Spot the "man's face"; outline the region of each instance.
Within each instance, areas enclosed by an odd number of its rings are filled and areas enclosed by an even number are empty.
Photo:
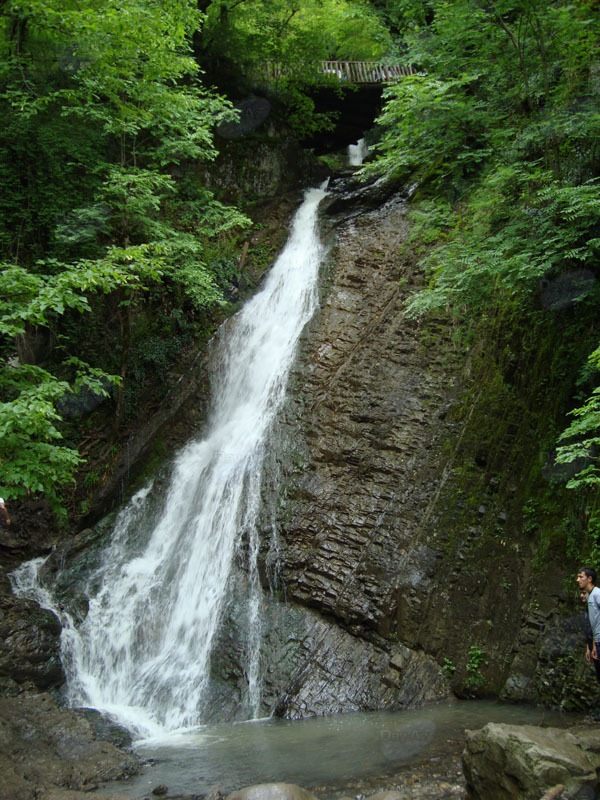
[[[576,579],[580,589],[587,589],[589,585],[591,579],[583,572],[579,572]]]

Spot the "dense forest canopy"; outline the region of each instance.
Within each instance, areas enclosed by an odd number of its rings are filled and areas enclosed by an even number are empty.
[[[392,38],[382,16],[368,2],[340,0],[213,0],[205,5],[206,18],[202,28],[201,45],[204,52],[212,52],[247,67],[267,59],[293,64],[329,59],[362,60],[376,60],[387,54],[392,46]]]
[[[317,62],[325,60],[358,60],[377,61],[394,53],[394,40],[386,24],[383,13],[366,0],[224,0],[200,0],[199,4],[205,16],[200,30],[194,38],[194,51],[198,59],[223,81],[236,85],[241,75],[261,81],[267,62],[280,68],[281,76],[274,88],[285,111],[286,123],[292,135],[301,139],[334,127],[333,114],[315,110],[314,92],[327,78],[315,68]],[[335,78],[330,78],[329,85],[341,94],[350,87],[341,87]]]
[[[221,203],[186,166],[215,158],[214,127],[234,116],[231,100],[215,87],[221,69],[247,87],[265,59],[300,65],[324,59],[397,60],[414,65],[418,73],[388,87],[377,129],[376,157],[364,174],[392,174],[420,185],[412,210],[414,243],[421,249],[430,284],[411,303],[410,314],[445,313],[462,320],[510,318],[535,328],[549,308],[540,303],[540,284],[552,288],[561,277],[579,317],[564,326],[565,347],[586,328],[586,343],[578,346],[581,372],[571,425],[562,433],[559,459],[570,461],[600,445],[600,340],[596,314],[600,236],[600,3],[596,0],[301,0],[66,0],[7,0],[0,6],[0,104],[4,123],[0,139],[0,253],[3,277],[0,298],[0,495],[10,498],[42,493],[58,508],[81,460],[78,425],[68,421],[69,400],[84,391],[112,397],[115,438],[126,416],[128,399],[135,390],[132,337],[162,342],[144,356],[153,369],[160,369],[207,311],[219,305],[232,267],[232,241],[248,222],[241,210]],[[278,87],[289,130],[309,133],[331,121],[313,111],[311,70],[299,70]],[[588,487],[600,480],[593,458],[571,485]],[[139,311],[151,306],[152,322]]]
[[[59,494],[80,460],[76,448],[64,442],[58,398],[83,389],[105,394],[117,384],[116,427],[122,414],[123,385],[128,365],[128,343],[135,306],[150,290],[200,309],[221,300],[217,277],[207,262],[205,238],[247,221],[238,211],[223,206],[201,186],[174,178],[174,168],[184,160],[214,158],[212,128],[231,115],[229,101],[202,86],[198,65],[190,53],[189,40],[200,23],[200,15],[188,2],[43,2],[2,4],[2,90],[0,101],[4,123],[0,141],[2,172],[0,239],[3,276],[0,309],[3,366],[1,375],[0,444],[2,494],[11,498],[41,491],[58,505]],[[81,340],[87,325],[73,313],[88,311],[103,295],[105,326],[121,329],[118,358],[110,364],[90,347],[83,360]],[[90,337],[99,352],[104,346],[100,330]],[[108,373],[98,369],[98,363],[114,368]]]

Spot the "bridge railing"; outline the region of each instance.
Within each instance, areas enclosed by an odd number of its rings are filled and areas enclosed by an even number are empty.
[[[386,64],[378,62],[356,61],[322,61],[299,64],[295,66],[273,61],[263,62],[260,73],[267,81],[275,81],[298,72],[311,72],[319,76],[336,79],[341,82],[345,82],[357,84],[374,84],[399,80],[405,76],[415,74],[416,70],[410,65]]]

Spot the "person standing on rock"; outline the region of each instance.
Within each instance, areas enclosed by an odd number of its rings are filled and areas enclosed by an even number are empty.
[[[10,525],[11,521],[4,501],[0,496],[0,511],[4,516],[6,524],[6,525]]]
[[[593,568],[587,567],[581,567],[577,573],[577,581],[580,591],[587,591],[587,612],[592,635],[592,645],[590,649],[589,641],[586,647],[586,660],[590,661],[594,664],[597,680],[600,684],[600,589],[595,585],[597,577],[596,572]]]

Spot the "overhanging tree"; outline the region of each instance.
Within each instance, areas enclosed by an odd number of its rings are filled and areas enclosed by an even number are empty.
[[[196,6],[186,0],[120,1],[7,0],[0,9],[0,107],[5,123],[0,142],[2,284],[0,292],[0,400],[0,494],[10,498],[41,491],[59,508],[61,488],[72,478],[80,458],[75,449],[61,441],[59,397],[85,384],[99,392],[107,392],[107,383],[99,369],[70,358],[68,343],[62,342],[64,357],[58,377],[48,368],[38,350],[27,345],[44,329],[55,342],[65,311],[87,312],[95,294],[120,292],[119,311],[123,335],[120,375],[111,379],[121,387],[127,371],[127,337],[132,309],[150,284],[182,285],[190,303],[201,309],[223,300],[204,253],[204,241],[219,231],[247,222],[241,214],[218,203],[208,190],[180,190],[172,168],[189,160],[212,159],[216,154],[212,138],[212,126],[232,116],[228,101],[202,87],[197,64],[189,53],[189,40],[201,22]],[[123,403],[117,404],[117,425]]]

